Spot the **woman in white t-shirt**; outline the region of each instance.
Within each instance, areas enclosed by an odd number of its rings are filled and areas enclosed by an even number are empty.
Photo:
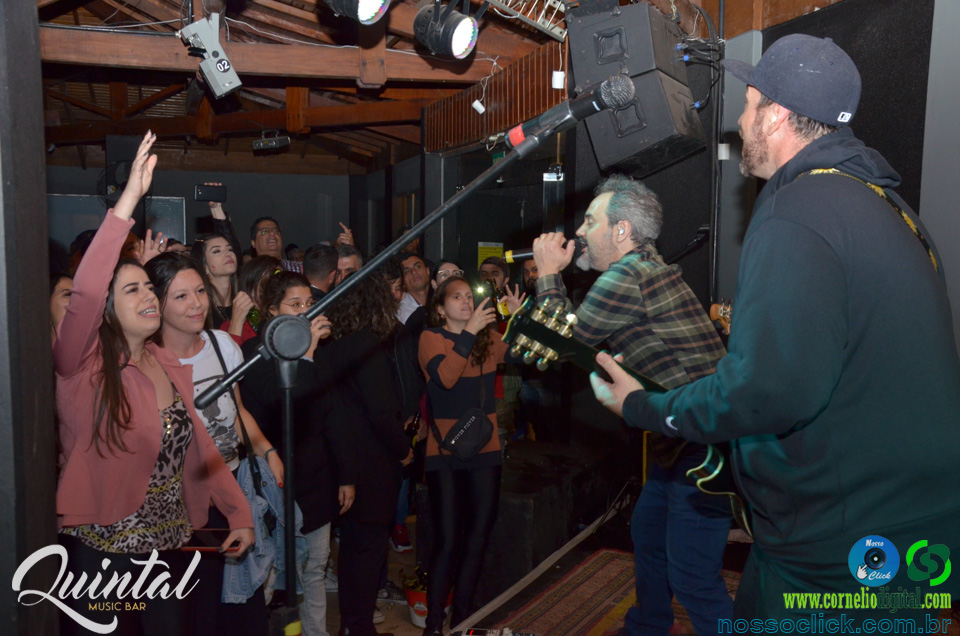
[[[226,367],[222,366],[206,331],[210,303],[206,278],[198,264],[183,253],[165,253],[150,260],[145,266],[159,301],[163,327],[153,336],[159,345],[172,353],[185,365],[193,365],[194,396],[219,380],[243,362],[242,352],[228,333],[212,329]],[[283,487],[284,467],[277,452],[263,434],[253,417],[243,406],[239,389],[233,387],[234,400],[225,392],[210,406],[198,412],[228,467],[234,472],[240,466],[239,449],[242,442],[241,418],[254,453],[265,458],[279,486]],[[262,594],[254,594],[245,605],[231,604],[224,607],[220,604],[220,585],[206,585],[209,605],[215,603],[224,611],[214,611],[211,605],[199,612],[196,633],[229,633],[231,626],[246,634],[267,634],[268,618]],[[206,559],[211,577],[218,572],[222,578],[223,561],[215,559]],[[211,508],[210,528],[222,527],[216,508]],[[199,599],[198,608],[204,604],[204,599]],[[200,575],[201,580],[210,578]]]

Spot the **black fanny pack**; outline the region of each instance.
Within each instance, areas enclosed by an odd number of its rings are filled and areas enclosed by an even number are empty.
[[[494,428],[493,424],[483,409],[484,387],[483,373],[481,363],[479,380],[480,384],[479,399],[480,407],[469,408],[449,430],[445,436],[441,437],[440,432],[435,422],[431,419],[430,427],[440,449],[441,455],[445,451],[459,459],[465,461],[472,459],[488,444],[492,437]]]

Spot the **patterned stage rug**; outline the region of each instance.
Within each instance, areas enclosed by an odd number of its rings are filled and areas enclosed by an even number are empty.
[[[540,636],[573,636],[577,635],[600,636],[614,634],[623,627],[626,612],[635,603],[633,554],[612,550],[599,550],[579,565],[570,573],[535,599],[500,623],[498,627],[509,626],[516,632],[531,632]],[[671,632],[675,634],[690,634],[694,633],[686,612],[675,600],[673,604],[676,620]],[[729,592],[734,596],[739,585],[740,573],[724,570],[723,575]]]

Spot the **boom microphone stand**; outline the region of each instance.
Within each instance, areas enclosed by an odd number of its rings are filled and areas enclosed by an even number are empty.
[[[271,320],[264,331],[262,344],[255,355],[222,379],[198,395],[194,401],[196,408],[202,410],[240,379],[255,364],[264,358],[276,360],[284,394],[283,405],[283,428],[285,476],[286,483],[284,488],[285,578],[287,593],[286,608],[289,616],[296,616],[296,574],[293,454],[293,401],[292,392],[295,385],[296,363],[310,346],[310,321],[342,297],[385,262],[400,252],[405,245],[424,234],[426,230],[440,220],[481,186],[492,180],[519,159],[525,156],[553,134],[558,126],[548,126],[534,134],[530,134],[501,160],[489,168],[412,228],[410,232],[398,239],[357,272],[353,274],[315,305],[299,316],[281,316]]]

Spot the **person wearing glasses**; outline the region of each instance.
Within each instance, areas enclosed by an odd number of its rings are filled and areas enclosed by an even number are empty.
[[[303,274],[303,262],[285,259],[283,252],[282,234],[278,222],[271,217],[258,217],[251,226],[250,236],[252,248],[258,256],[265,255],[280,259],[284,270]]]
[[[311,321],[311,341],[309,349],[297,363],[295,387],[293,391],[293,439],[296,457],[292,465],[294,497],[303,514],[302,531],[308,542],[308,557],[300,571],[303,596],[299,609],[305,636],[326,635],[326,566],[330,549],[331,523],[351,508],[355,498],[357,478],[356,450],[351,428],[337,387],[333,386],[335,371],[324,346],[318,349],[319,341],[330,336],[330,322],[321,314]],[[241,384],[241,393],[245,405],[261,425],[263,431],[277,442],[278,453],[283,453],[282,391],[274,360],[262,359],[250,368]],[[288,272],[280,272],[267,279],[262,291],[266,324],[278,315],[300,315],[314,304],[309,283],[304,276]],[[255,354],[261,342],[259,336],[244,344],[243,352],[248,359]]]
[[[434,270],[431,283],[433,289],[435,290],[439,284],[448,278],[454,276],[463,278],[465,273],[463,269],[456,263],[452,261],[441,261]]]

